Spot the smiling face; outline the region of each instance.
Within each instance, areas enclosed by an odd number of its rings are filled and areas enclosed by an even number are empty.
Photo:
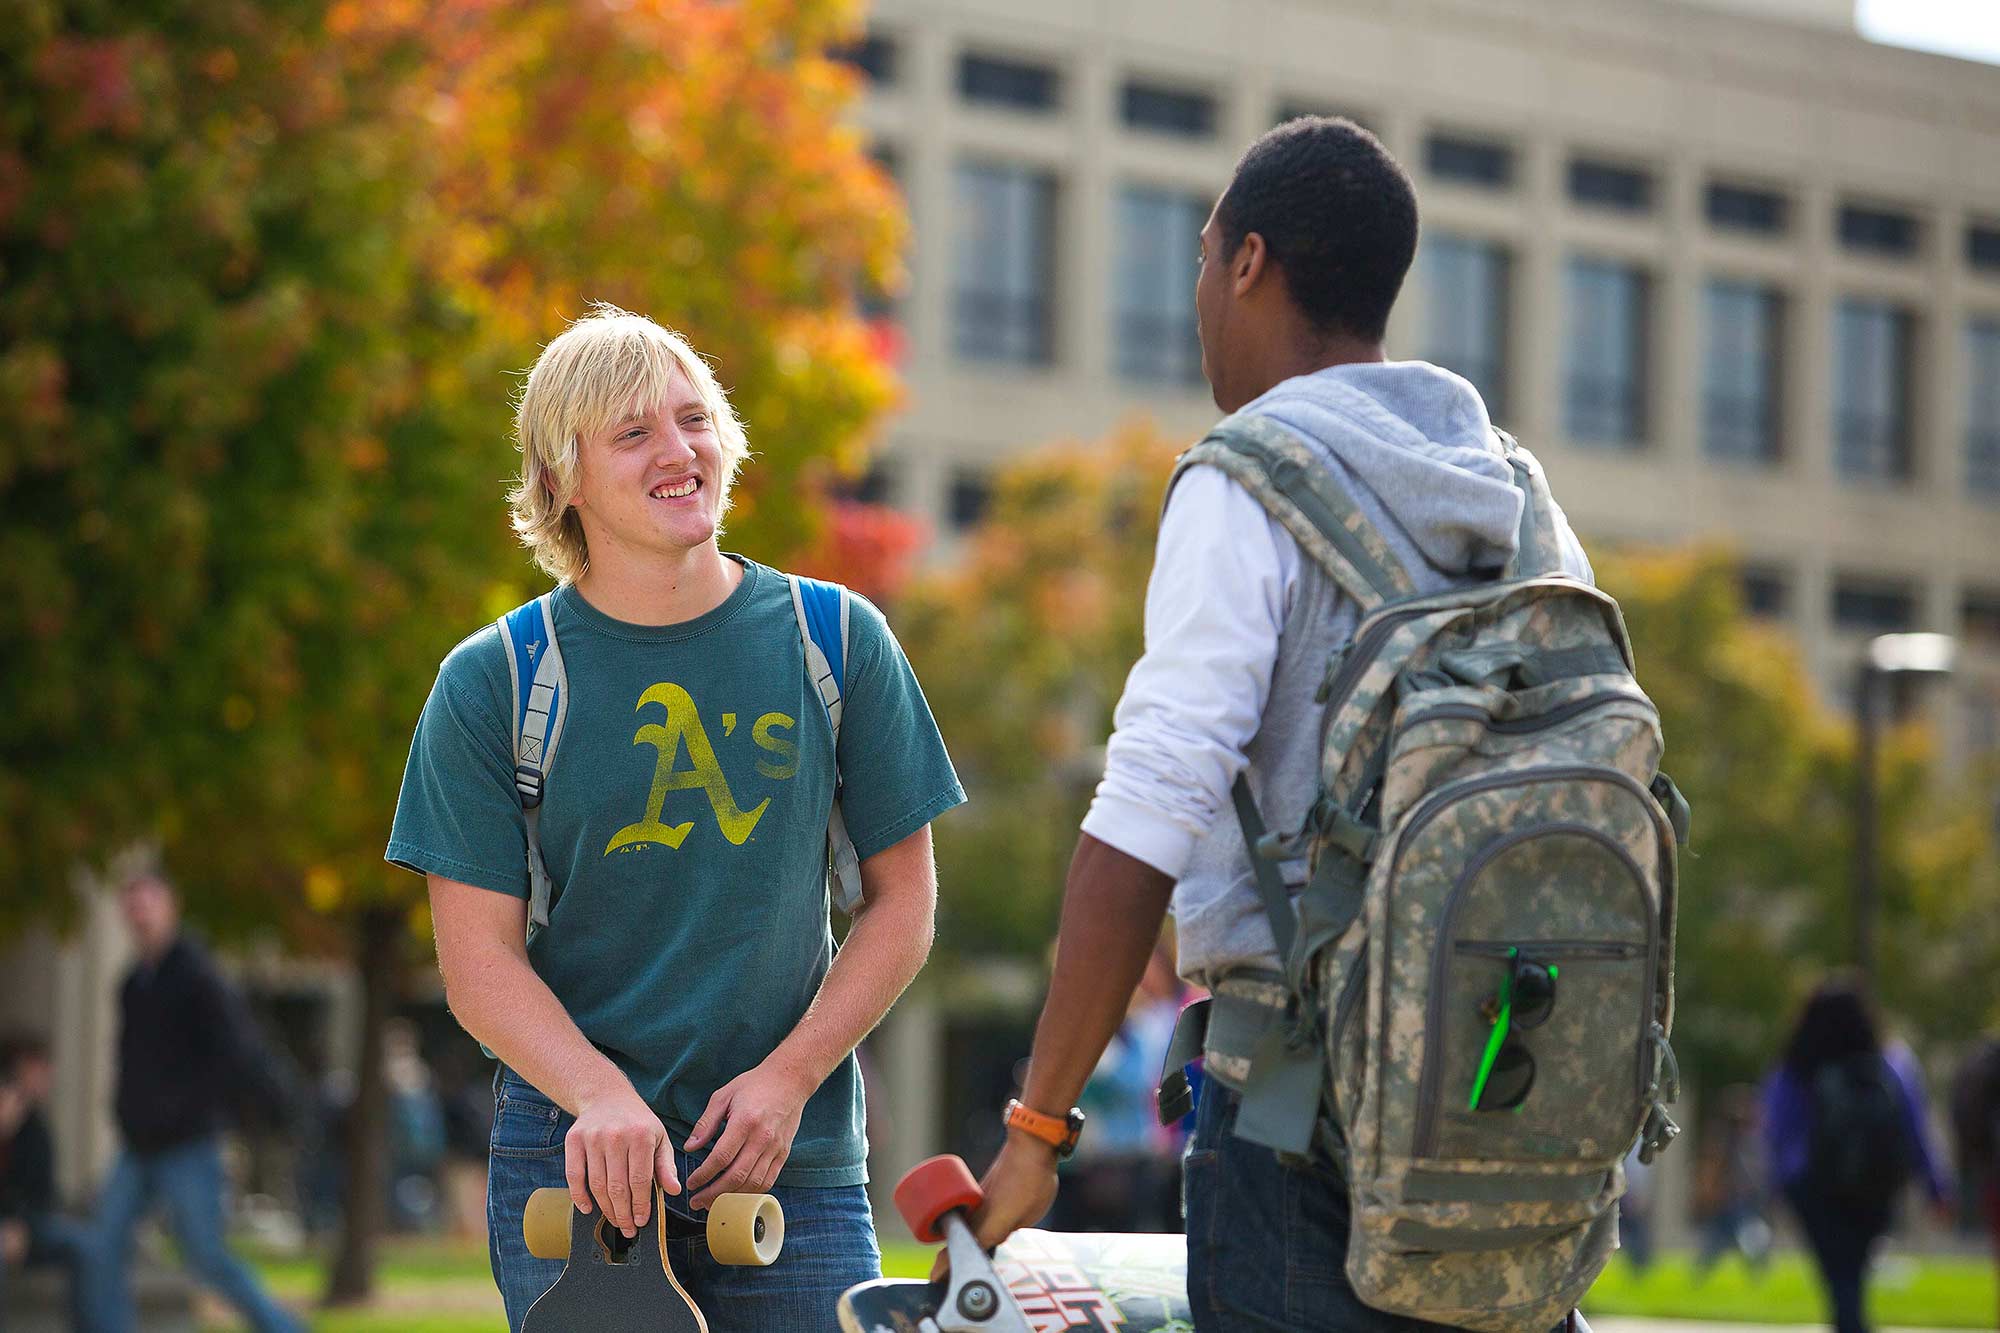
[[[712,411],[677,367],[660,402],[635,403],[608,426],[581,437],[576,491],[569,501],[581,521],[594,565],[623,558],[677,557],[715,541],[730,481]]]

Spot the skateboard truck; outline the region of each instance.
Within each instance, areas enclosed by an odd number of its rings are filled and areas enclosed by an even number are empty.
[[[936,1333],[1032,1333],[1016,1303],[1009,1298],[989,1256],[980,1247],[967,1220],[967,1211],[983,1202],[983,1192],[961,1158],[947,1155],[928,1159],[910,1170],[894,1190],[895,1205],[919,1243],[944,1244],[949,1265],[945,1289],[934,1316]]]

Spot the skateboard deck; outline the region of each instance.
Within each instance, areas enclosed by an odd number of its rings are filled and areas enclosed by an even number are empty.
[[[934,1333],[942,1328],[975,1327],[1043,1333],[1083,1330],[1125,1333],[1188,1333],[1192,1328],[1186,1289],[1186,1245],[1182,1235],[1064,1233],[1025,1229],[1011,1235],[993,1255],[992,1270],[1013,1309],[1000,1308],[979,1319],[983,1298],[976,1297],[971,1311],[939,1311],[946,1296],[945,1284],[914,1280],[881,1280],[856,1286],[841,1296],[836,1311],[843,1333]]]
[[[1167,1234],[1122,1235],[1019,1230],[989,1255],[980,1249],[968,1221],[983,1199],[983,1191],[960,1158],[945,1156],[927,1160],[908,1171],[894,1192],[895,1205],[919,1243],[944,1243],[950,1271],[940,1281],[876,1280],[853,1287],[839,1298],[836,1309],[842,1333],[1064,1333],[1068,1330],[1116,1333],[1192,1333],[1193,1325],[1187,1294],[1187,1252],[1184,1236]],[[1579,1312],[1569,1315],[1564,1333],[1591,1333]]]
[[[572,1333],[593,1328],[631,1333],[707,1333],[707,1321],[674,1272],[665,1247],[673,1222],[657,1184],[649,1219],[629,1242],[595,1212],[587,1215],[574,1209],[566,1190],[538,1190],[530,1200],[522,1223],[530,1252],[544,1258],[566,1257],[565,1269],[554,1285],[533,1303],[523,1319],[522,1333]],[[770,1196],[724,1194],[716,1200],[705,1225],[710,1251],[720,1263],[768,1264],[776,1258],[783,1241],[782,1211]],[[561,1243],[565,1212],[568,1231],[566,1250]],[[680,1224],[693,1234],[697,1224],[684,1221]]]

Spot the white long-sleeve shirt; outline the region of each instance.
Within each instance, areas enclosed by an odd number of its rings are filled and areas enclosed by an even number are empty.
[[[1324,709],[1315,696],[1330,656],[1354,635],[1359,611],[1249,492],[1216,468],[1199,467],[1181,476],[1163,517],[1145,608],[1145,647],[1115,711],[1103,779],[1083,824],[1084,832],[1177,879],[1174,902],[1182,974],[1201,983],[1238,966],[1276,967],[1275,947],[1229,794],[1244,771],[1267,828],[1296,831],[1316,796]],[[1341,366],[1286,381],[1243,410],[1269,416],[1310,445],[1372,524],[1422,593],[1441,591],[1506,562],[1516,546],[1521,499],[1476,393],[1464,380],[1434,366],[1413,362]],[[1588,580],[1589,564],[1558,508],[1553,515],[1566,571]],[[1296,889],[1308,869],[1300,858],[1279,865],[1282,879]]]

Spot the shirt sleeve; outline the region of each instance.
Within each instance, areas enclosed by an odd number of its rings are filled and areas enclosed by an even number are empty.
[[[865,598],[851,592],[848,651],[842,690],[842,723],[838,752],[843,817],[859,858],[864,860],[902,841],[966,799],[933,716],[911,666],[881,612]]]
[[[1245,748],[1257,732],[1270,687],[1286,612],[1297,587],[1299,558],[1294,542],[1253,496],[1219,469],[1201,466],[1186,473],[1176,485],[1163,518],[1145,604],[1145,646],[1116,708],[1103,779],[1083,824],[1084,832],[1176,879],[1183,873],[1195,847],[1226,805],[1232,784],[1245,765]]]
[[[422,712],[411,748],[386,855],[388,862],[420,874],[432,874],[524,899],[529,896],[525,821],[513,780],[511,721],[501,719],[483,695],[490,693],[478,654],[488,646],[476,635],[447,659]],[[501,652],[496,631],[490,648]]]
[[[1929,1126],[1926,1094],[1921,1071],[1908,1048],[1897,1042],[1886,1049],[1885,1058],[1899,1085],[1909,1138],[1918,1160],[1917,1165],[1927,1192],[1933,1200],[1942,1201],[1949,1197],[1949,1188]]]

